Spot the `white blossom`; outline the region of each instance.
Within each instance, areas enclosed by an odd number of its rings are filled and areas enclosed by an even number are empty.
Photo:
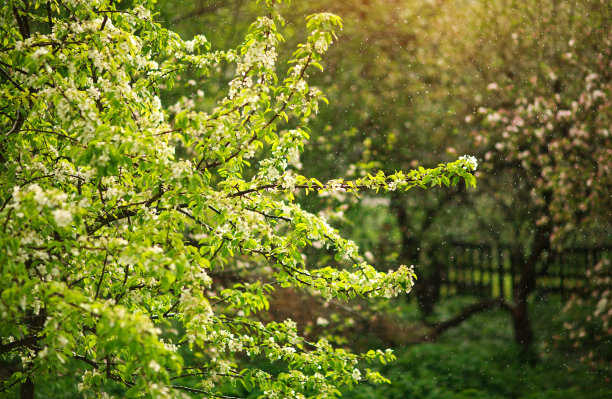
[[[64,227],[68,225],[72,222],[73,217],[71,212],[67,210],[61,209],[57,209],[52,212],[54,218],[57,225],[61,227]]]
[[[464,161],[464,163],[470,170],[474,171],[477,169],[478,165],[477,159],[474,156],[464,155],[458,158],[463,161]]]
[[[161,366],[155,360],[151,360],[148,365],[149,368],[155,372],[159,372],[161,370]]]

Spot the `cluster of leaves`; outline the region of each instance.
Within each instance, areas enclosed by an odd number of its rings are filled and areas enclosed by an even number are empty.
[[[324,183],[299,175],[289,167],[308,137],[307,121],[324,98],[320,91],[307,85],[307,71],[319,63],[342,23],[336,15],[324,13],[307,18],[308,39],[294,51],[286,77],[280,79],[275,72],[277,48],[283,39],[278,29],[284,23],[273,0],[265,2],[266,15],[253,22],[243,43],[233,50],[213,51],[204,35],[186,41],[154,21],[151,1],[136,0],[126,4],[108,0],[30,1],[10,0],[0,6],[0,27],[4,33],[0,50],[0,123],[4,135],[0,147],[0,294],[0,354],[13,373],[2,389],[13,389],[19,382],[29,387],[42,375],[61,375],[77,366],[83,378],[78,387],[88,397],[119,390],[122,397],[185,397],[189,392],[220,398],[219,384],[239,382],[269,398],[340,395],[337,387],[363,381],[387,381],[376,372],[357,368],[358,361],[393,360],[391,351],[353,354],[322,341],[308,342],[298,334],[298,327],[290,320],[265,324],[252,316],[268,306],[267,294],[277,285],[303,288],[327,298],[390,297],[411,290],[415,273],[405,265],[387,273],[378,271],[360,256],[356,244],[343,238],[323,219],[302,209],[293,199],[299,191],[407,190],[416,186],[457,184],[461,179],[474,186],[475,159],[467,157],[433,168],[402,173],[369,175],[356,181],[334,180]],[[165,110],[160,101],[160,90],[171,87],[186,69],[207,78],[223,61],[236,66],[224,97],[206,112],[187,109]],[[307,264],[301,251],[317,242],[336,252],[336,264],[325,267]],[[224,268],[256,270],[257,282],[244,281],[226,286],[213,278]],[[238,365],[242,355],[284,364],[284,370],[275,374]]]

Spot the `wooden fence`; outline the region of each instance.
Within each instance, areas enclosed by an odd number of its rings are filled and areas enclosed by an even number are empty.
[[[501,297],[512,300],[515,285],[519,278],[520,259],[510,247],[483,244],[455,243],[433,254],[431,261],[435,269],[435,277],[431,280],[439,287],[431,287],[443,297],[459,294],[471,294],[484,297]],[[604,257],[610,259],[612,252],[612,247],[570,248],[560,252],[544,253],[538,263],[536,270],[536,291],[541,292],[555,292],[564,297],[573,292],[580,292],[589,287],[586,272]]]

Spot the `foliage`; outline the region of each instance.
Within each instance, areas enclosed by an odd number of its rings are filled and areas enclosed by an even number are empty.
[[[308,16],[306,41],[294,51],[285,77],[276,74],[277,46],[284,40],[278,29],[284,23],[273,0],[266,1],[266,14],[251,25],[243,43],[234,49],[210,51],[210,42],[200,34],[187,42],[154,21],[151,1],[135,1],[125,4],[109,1],[13,1],[1,5],[0,104],[3,139],[0,145],[1,297],[0,353],[13,372],[2,389],[14,389],[20,382],[25,393],[44,376],[81,375],[78,387],[84,396],[116,394],[122,397],[183,397],[192,392],[218,398],[218,387],[240,382],[247,390],[260,390],[263,397],[338,397],[338,386],[351,386],[360,381],[387,382],[379,373],[356,367],[359,361],[393,360],[391,350],[353,354],[321,340],[310,342],[301,337],[294,321],[262,323],[253,315],[268,308],[268,294],[277,286],[293,286],[329,298],[390,297],[410,290],[415,276],[406,265],[387,273],[379,272],[359,255],[357,245],[339,235],[325,220],[302,209],[294,200],[298,192],[328,192],[391,191],[438,185],[474,184],[475,159],[469,156],[434,168],[392,173],[371,173],[353,181],[335,179],[325,183],[300,175],[291,167],[309,136],[307,123],[325,97],[306,82],[307,71],[317,67],[342,23],[337,16],[325,13]],[[205,111],[163,108],[160,97],[186,70],[210,78],[222,62],[236,66],[223,97]],[[336,252],[334,265],[308,264],[301,251],[317,243]],[[242,356],[283,365],[276,373],[240,365]],[[256,276],[256,280],[240,278],[228,285],[216,278],[225,270]]]
[[[395,383],[391,385],[376,386],[359,386],[355,391],[346,393],[346,398],[387,398],[392,399],[415,398],[446,398],[450,399],[483,398],[557,399],[566,398],[576,398],[602,399],[609,397],[609,380],[610,364],[603,364],[597,369],[590,369],[576,360],[571,351],[550,350],[547,338],[537,343],[539,347],[545,348],[547,355],[534,365],[525,364],[518,360],[518,348],[512,344],[512,330],[506,313],[498,310],[476,316],[448,333],[435,343],[426,343],[396,350],[397,360],[389,365],[381,366],[381,371]],[[556,298],[533,301],[534,327],[541,332],[540,337],[549,337],[563,329],[561,307]],[[459,298],[443,301],[437,306],[433,316],[443,319],[468,303],[473,303],[474,298]]]

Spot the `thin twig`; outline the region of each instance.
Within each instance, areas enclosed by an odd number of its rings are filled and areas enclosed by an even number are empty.
[[[102,272],[96,289],[96,293],[94,299],[95,300],[97,300],[101,286],[104,276],[106,269],[107,262],[108,256],[108,252],[107,250],[105,257]]]

